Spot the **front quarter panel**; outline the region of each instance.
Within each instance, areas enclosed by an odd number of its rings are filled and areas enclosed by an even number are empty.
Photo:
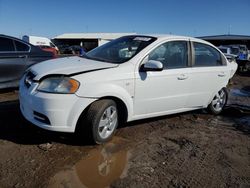
[[[133,65],[128,62],[127,61],[126,65],[120,65],[119,67],[91,72],[89,73],[85,73],[72,77],[77,80],[81,83],[80,87],[76,93],[76,95],[80,97],[95,98],[114,97],[119,99],[123,101],[127,108],[128,114],[128,122],[132,118],[133,110],[134,87],[134,82]]]

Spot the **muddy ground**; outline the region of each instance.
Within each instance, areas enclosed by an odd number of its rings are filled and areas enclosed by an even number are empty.
[[[88,140],[77,141],[73,135],[48,132],[35,127],[23,119],[20,113],[18,105],[18,92],[10,91],[1,91],[0,100],[0,188],[11,187],[62,187],[66,188],[75,187],[189,187],[250,187],[250,73],[234,76],[230,88],[230,93],[228,105],[223,114],[216,116],[210,115],[206,111],[201,110],[129,123],[118,129],[116,135],[112,141],[102,146],[89,145]]]

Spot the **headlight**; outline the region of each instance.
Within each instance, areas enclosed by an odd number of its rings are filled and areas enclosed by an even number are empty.
[[[37,89],[39,91],[44,92],[55,93],[70,94],[74,93],[78,90],[80,83],[74,79],[68,77],[64,77],[62,76],[60,77],[50,77],[43,80],[42,80]]]

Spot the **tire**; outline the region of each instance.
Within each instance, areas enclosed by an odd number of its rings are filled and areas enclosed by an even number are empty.
[[[221,113],[227,102],[228,97],[228,93],[226,88],[222,88],[221,90],[217,92],[217,93],[214,97],[210,104],[209,103],[207,110],[208,108],[208,110],[211,114],[218,115],[220,113]]]
[[[86,122],[92,133],[92,139],[95,143],[100,144],[104,143],[110,140],[115,132],[116,129],[118,125],[118,112],[116,104],[113,100],[105,99],[94,102],[95,103],[91,104],[88,110],[86,118]]]

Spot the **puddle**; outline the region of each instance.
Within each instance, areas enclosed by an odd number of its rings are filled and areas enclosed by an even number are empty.
[[[237,123],[235,127],[236,127],[236,129],[240,130],[246,133],[250,134],[250,117],[248,116],[249,117],[244,117],[240,119],[236,120]]]
[[[250,117],[248,116],[246,117],[244,117],[238,120],[239,124],[243,125],[244,126],[249,126],[250,128]]]
[[[231,104],[227,106],[226,107],[222,113],[224,115],[233,117],[244,116],[249,116],[250,112],[250,106],[245,105]]]
[[[127,164],[129,156],[129,151],[126,149],[124,149],[124,143],[126,146],[126,140],[119,138],[115,137],[112,141],[106,144],[101,146],[97,146],[97,148],[90,151],[88,156],[78,162],[72,167],[68,169],[61,171],[54,176],[51,180],[48,187],[51,188],[83,188],[81,187],[96,188],[108,187],[111,183],[121,177],[125,177],[127,172],[128,167]]]
[[[230,93],[235,96],[246,97],[250,97],[250,92],[242,89],[232,89],[231,88]]]

